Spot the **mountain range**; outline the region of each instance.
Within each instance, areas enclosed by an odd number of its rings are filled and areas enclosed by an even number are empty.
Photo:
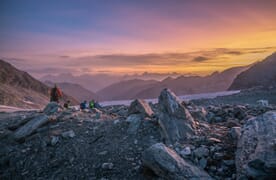
[[[156,98],[163,88],[169,88],[178,95],[214,92],[229,90],[235,90],[246,89],[258,86],[267,87],[276,86],[276,52],[261,61],[252,65],[241,67],[234,67],[221,72],[215,72],[210,75],[202,77],[200,76],[188,76],[168,77],[160,81],[161,80],[127,79],[132,78],[136,76],[125,76],[124,78],[110,75],[96,76],[90,75],[74,76],[70,74],[64,74],[57,76],[49,76],[45,79],[51,78],[55,81],[47,81],[43,83],[35,79],[26,72],[17,69],[10,64],[0,59],[0,104],[18,107],[29,108],[40,108],[49,102],[49,95],[50,87],[56,84],[60,87],[65,94],[63,100],[71,100],[75,105],[81,101],[95,99],[99,101],[118,100],[123,100],[139,98]],[[76,83],[68,82],[68,78],[72,81],[76,81]],[[95,89],[98,91],[94,92],[90,89]],[[97,88],[86,88],[89,86]]]
[[[124,81],[117,83],[111,85],[97,92],[102,100],[120,100],[124,99],[145,98],[156,98],[163,88],[169,88],[173,91],[178,95],[192,94],[201,93],[212,92],[223,91],[227,90],[237,75],[249,68],[249,66],[244,67],[236,67],[228,69],[222,72],[215,72],[208,76],[203,77],[199,76],[180,76],[176,78],[169,77],[161,81],[155,81],[143,80],[137,79]]]
[[[63,82],[69,83],[78,84],[85,88],[86,89],[92,92],[96,92],[101,90],[113,84],[122,82],[123,81],[131,80],[135,79],[148,80],[156,80],[160,81],[164,79],[169,76],[174,77],[178,77],[180,74],[174,72],[165,74],[144,72],[145,73],[140,74],[122,75],[115,75],[100,73],[102,74],[89,74],[77,75],[73,75],[70,73],[64,73],[56,75],[46,75],[39,79],[43,82],[44,82],[48,81],[56,83],[65,83]]]

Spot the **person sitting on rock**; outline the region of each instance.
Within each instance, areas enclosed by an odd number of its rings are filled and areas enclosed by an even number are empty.
[[[94,100],[91,100],[89,103],[89,108],[92,109],[95,107],[94,104]]]
[[[86,100],[84,101],[80,104],[80,109],[83,110],[87,108],[87,101]]]
[[[97,100],[96,102],[95,100],[94,107],[94,108],[101,109],[102,107]]]
[[[56,84],[55,84],[53,88],[51,90],[50,96],[50,100],[51,102],[55,102],[59,103],[59,98],[63,97],[62,96],[62,91],[58,88]]]
[[[64,104],[64,108],[68,109],[70,105],[70,100],[67,100]]]

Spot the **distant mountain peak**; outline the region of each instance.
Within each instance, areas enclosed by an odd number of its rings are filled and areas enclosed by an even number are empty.
[[[247,70],[238,75],[233,82],[229,88],[230,90],[243,89],[253,88],[258,86],[267,87],[276,85],[276,52],[274,52],[274,53],[267,57],[262,61],[258,62],[253,65]]]

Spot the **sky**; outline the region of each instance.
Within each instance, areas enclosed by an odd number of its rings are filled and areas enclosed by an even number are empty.
[[[81,74],[92,73],[129,74],[148,72],[148,73],[171,73],[205,75],[217,71],[221,71],[230,67],[247,65],[263,59],[276,50],[276,0],[234,0],[230,1],[212,0],[90,0],[0,0],[0,58],[5,60],[22,69],[36,76],[64,73]]]

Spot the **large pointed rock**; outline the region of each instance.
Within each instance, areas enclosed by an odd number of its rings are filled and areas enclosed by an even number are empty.
[[[25,124],[32,119],[38,116],[40,116],[36,113],[32,113],[34,114],[26,115],[22,115],[24,116],[20,115],[15,117],[16,118],[11,119],[11,123],[8,127],[8,129],[13,130],[15,130],[21,126]]]
[[[128,110],[128,115],[135,114],[140,114],[144,116],[145,117],[151,117],[153,114],[153,112],[151,108],[148,103],[145,100],[137,99],[133,101],[130,106]]]
[[[162,129],[162,132],[165,138],[167,144],[170,143],[174,143],[180,140],[184,140],[194,135],[195,133],[195,123],[191,115],[187,109],[182,105],[180,100],[172,91],[168,89],[164,89],[159,97],[159,123]]]
[[[197,167],[181,158],[175,151],[167,147],[163,144],[162,143],[158,143],[153,145],[149,148],[143,152],[142,158],[143,166],[152,170],[155,174],[164,179],[184,180],[187,179],[191,180],[200,179],[206,179],[204,180],[212,179],[205,171]]]
[[[266,113],[255,118],[250,119],[243,127],[241,137],[239,138],[236,156],[237,179],[251,179],[249,178],[258,179],[276,179],[276,111],[271,111]]]
[[[43,115],[38,116],[29,121],[24,125],[15,131],[14,136],[13,134],[14,139],[18,141],[23,139],[30,135],[38,128],[48,122],[49,119],[48,116],[43,114]]]

